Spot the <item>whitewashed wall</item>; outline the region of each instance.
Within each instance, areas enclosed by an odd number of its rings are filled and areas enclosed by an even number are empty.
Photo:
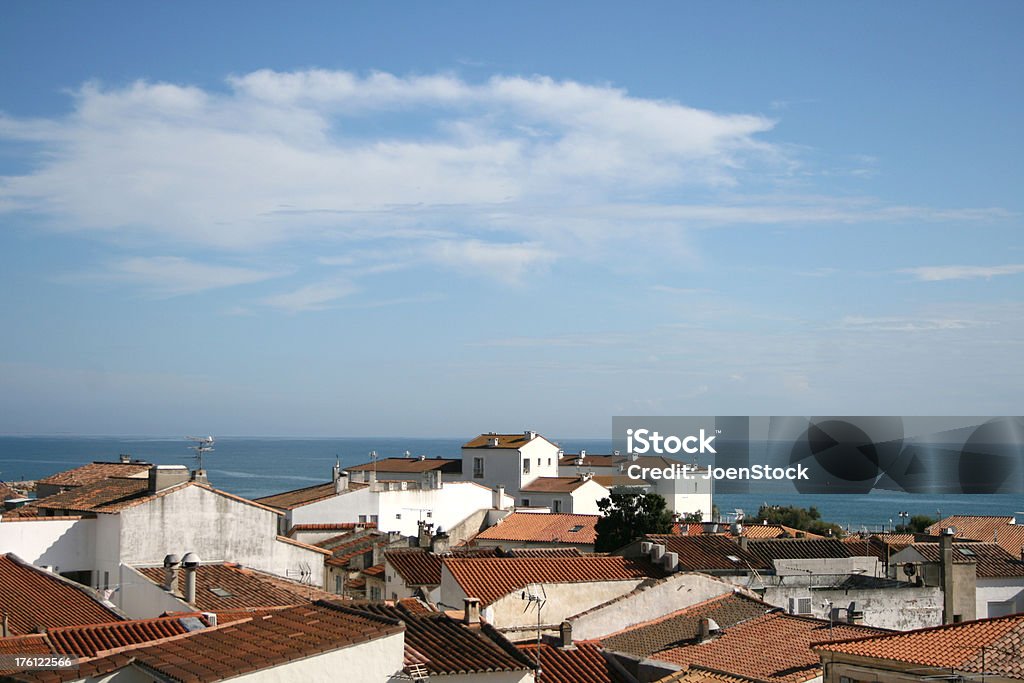
[[[0,520],[0,553],[13,553],[22,559],[35,565],[53,567],[55,572],[89,571],[94,569],[96,561],[96,519],[7,518]]]

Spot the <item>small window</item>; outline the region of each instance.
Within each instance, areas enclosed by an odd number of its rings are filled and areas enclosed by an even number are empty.
[[[342,593],[342,577],[338,574],[335,578],[335,593],[340,594]]]
[[[960,548],[959,551],[961,555],[969,557],[973,557],[977,555],[972,549],[964,548]]]
[[[483,457],[474,457],[473,462],[473,477],[478,479],[484,478],[484,461]]]
[[[530,460],[531,459],[527,458],[523,460],[522,474],[529,474],[531,470],[531,465]]]
[[[540,467],[542,463],[541,457],[540,459],[538,456],[537,461],[537,466]]]
[[[358,522],[361,524],[365,524],[367,521],[367,516],[365,515],[359,515],[358,518]]]
[[[550,467],[552,464],[552,459],[548,457],[547,462],[548,467]]]
[[[569,529],[570,533],[576,533],[582,531],[583,527],[582,525],[576,525]]]
[[[530,499],[526,498],[522,498],[524,499],[521,499],[521,505],[524,507],[530,507]]]
[[[554,502],[554,506],[553,512],[556,513],[561,513],[562,509],[562,502],[560,499],[556,499],[552,502]]]
[[[401,513],[396,513],[395,518],[397,519],[401,519],[402,517]]]
[[[371,515],[370,518],[370,522],[376,524],[378,521],[378,515]]]
[[[213,594],[220,598],[227,598],[234,597],[231,592],[221,587],[213,587],[209,589]]]

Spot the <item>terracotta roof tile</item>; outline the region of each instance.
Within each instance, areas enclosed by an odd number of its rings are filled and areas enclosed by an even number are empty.
[[[95,483],[114,477],[129,477],[140,474],[149,470],[152,464],[145,462],[122,463],[118,462],[93,462],[77,468],[61,472],[39,480],[36,484],[42,484],[65,487],[77,487]]]
[[[722,628],[728,628],[738,623],[759,617],[775,608],[759,600],[733,593],[729,593],[685,608],[654,620],[639,624],[601,639],[603,646],[607,649],[644,657],[683,642],[695,640],[699,635],[699,625],[702,618],[711,618]]]
[[[977,564],[976,573],[977,577],[984,578],[1007,577],[1024,577],[1024,562],[1010,554],[997,543],[954,543],[954,550],[953,555],[954,563],[968,563],[973,561]],[[915,543],[911,547],[923,557],[927,563],[940,563],[941,555],[938,543]]]
[[[610,664],[603,654],[599,644],[589,641],[576,641],[571,648],[564,649],[544,642],[540,646],[540,661],[544,683],[627,683],[630,679],[624,675],[614,666]],[[516,646],[533,662],[537,655],[538,647],[537,643],[524,643]]]
[[[397,605],[379,603],[353,604],[352,609],[403,621],[405,625],[405,665],[421,664],[433,675],[444,675],[508,671],[523,671],[531,669],[531,663],[496,630],[486,625],[472,629],[442,613],[423,608],[421,604],[411,608],[404,601]]]
[[[993,541],[997,529],[1009,526],[1016,520],[1011,516],[952,515],[942,519],[927,528],[926,533],[933,535],[940,535],[945,528],[955,527],[957,537],[973,540],[986,541]]]
[[[610,454],[593,454],[587,453],[583,459],[582,467],[601,467],[605,468],[610,467],[617,467],[618,464],[626,460],[625,456]],[[580,454],[565,454],[560,457],[559,462],[559,466],[574,466],[580,458]]]
[[[479,598],[483,607],[506,595],[534,583],[575,583],[653,578],[658,578],[664,575],[661,569],[646,562],[611,556],[586,556],[569,558],[445,558],[445,565],[467,596]]]
[[[339,531],[355,531],[361,529],[367,529],[376,528],[377,524],[373,522],[359,523],[361,522],[336,522],[334,523],[302,524],[293,525],[289,531],[289,536],[293,535],[298,532],[316,532]]]
[[[149,494],[148,478],[140,478],[111,477],[73,487],[65,491],[39,500],[31,506],[44,510],[71,511],[79,512],[102,511],[106,507],[145,496]]]
[[[517,513],[509,515],[495,525],[483,531],[476,536],[476,540],[520,541],[527,542],[594,544],[596,537],[596,525],[599,515]]]
[[[572,476],[567,477],[539,477],[520,489],[524,493],[569,493],[579,488],[588,482],[591,479]]]
[[[325,483],[288,491],[255,499],[255,501],[264,505],[280,509],[291,509],[336,496],[337,495],[333,481]]]
[[[435,470],[439,470],[445,473],[462,473],[462,459],[453,459],[431,458],[427,459],[394,457],[380,459],[375,462],[361,464],[345,468],[345,471],[373,471],[375,468],[378,473],[389,472],[416,474]]]
[[[982,672],[982,658],[984,653],[987,673],[1000,672],[1015,678],[1024,678],[1024,659],[1019,656],[1024,640],[1024,613],[1005,617],[967,622],[911,631],[843,641],[820,645],[817,650],[934,667],[962,669],[966,671]]]
[[[319,599],[336,597],[315,587],[301,584],[232,563],[200,565],[196,571],[196,600],[194,607],[199,610],[214,612],[296,605]],[[137,570],[159,586],[164,582],[164,567],[142,567]],[[184,570],[179,570],[177,583],[174,593],[181,598],[184,585]]]
[[[689,668],[669,675],[654,682],[655,683],[760,683],[760,679],[758,679],[730,674],[699,666],[692,666]]]
[[[105,623],[122,619],[121,615],[100,603],[88,588],[26,563],[11,552],[0,556],[0,604],[8,615],[10,632],[14,634],[28,634],[38,627],[48,628],[96,623]]]
[[[528,444],[531,440],[528,434],[521,433],[515,434],[500,434],[490,433],[488,434],[481,434],[463,445],[462,448],[486,448],[509,449],[518,449]],[[497,445],[493,445],[494,439],[497,439]],[[538,434],[535,438],[540,438]]]
[[[103,652],[189,633],[192,629],[182,620],[191,617],[199,628],[210,625],[199,612],[141,620],[129,620],[99,624],[51,628],[44,634],[0,639],[0,652],[27,652],[19,647],[28,646],[33,647],[33,653],[39,653],[39,649],[48,654],[66,654],[81,657],[93,657]],[[38,639],[30,642],[24,639]]]
[[[673,552],[678,554],[680,569],[684,571],[736,571],[745,572],[751,569],[768,569],[770,565],[752,553],[744,550],[735,542],[728,537],[721,535],[694,535],[690,536],[666,535],[647,535],[645,539],[665,546],[667,552]]]
[[[420,548],[399,548],[386,551],[385,558],[408,586],[435,586],[440,584],[442,563],[449,558],[571,558],[584,556],[577,548],[515,548],[464,546],[455,548],[444,554],[435,554]]]
[[[404,628],[395,620],[353,610],[338,603],[320,602],[260,614],[222,626],[206,629],[173,639],[132,649],[86,662],[79,671],[22,672],[16,676],[17,680],[32,681],[76,680],[85,675],[109,673],[132,663],[181,683],[207,683],[266,669],[308,657],[402,632]]]
[[[703,643],[675,647],[654,654],[651,658],[682,666],[698,665],[727,673],[778,683],[800,683],[822,675],[819,656],[810,649],[814,645],[828,640],[880,634],[883,630],[844,624],[831,625],[826,621],[774,612],[724,629],[721,635]]]
[[[806,559],[836,559],[849,558],[854,556],[851,546],[843,543],[837,539],[776,538],[770,539],[751,540],[748,546],[750,553],[758,557],[766,564],[771,565],[774,560]]]

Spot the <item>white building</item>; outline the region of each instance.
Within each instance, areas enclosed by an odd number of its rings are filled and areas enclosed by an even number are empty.
[[[582,514],[595,515],[601,513],[596,502],[609,496],[610,491],[587,474],[582,477],[541,477],[535,479],[520,489],[518,503],[523,507],[545,507],[553,513]]]
[[[58,573],[101,590],[115,590],[110,599],[118,606],[125,593],[117,589],[127,580],[122,575],[126,564],[140,566],[160,564],[167,555],[192,552],[207,562],[235,562],[283,577],[304,571],[313,585],[322,586],[324,551],[278,535],[280,511],[215,489],[192,478],[184,466],[151,466],[146,477],[115,477],[72,488],[0,517],[0,552],[13,552],[33,564],[51,567]]]
[[[311,524],[343,522],[373,524],[382,532],[397,532],[405,536],[418,536],[420,520],[431,522],[435,529],[450,530],[475,513],[494,507],[497,493],[473,481],[444,481],[440,471],[426,472],[427,481],[375,481],[372,472],[358,471],[354,476],[365,477],[365,481],[351,481],[345,474],[338,474],[335,482],[261,498],[255,502],[283,511],[286,528]],[[500,508],[514,505],[513,497],[502,494]]]
[[[511,492],[519,491],[539,477],[557,477],[560,451],[558,446],[535,432],[527,431],[520,434],[482,434],[462,446],[462,477],[491,489],[502,484]]]

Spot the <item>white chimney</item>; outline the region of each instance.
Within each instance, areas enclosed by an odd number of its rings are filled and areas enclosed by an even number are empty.
[[[471,626],[480,624],[480,602],[478,598],[468,597],[464,599],[464,614],[463,623]]]
[[[199,557],[193,552],[188,552],[182,559],[181,563],[185,570],[185,585],[183,597],[186,602],[190,604],[194,604],[196,599],[196,574],[200,561]]]
[[[495,487],[492,504],[492,507],[497,510],[505,510],[505,487],[503,484],[499,484]]]

